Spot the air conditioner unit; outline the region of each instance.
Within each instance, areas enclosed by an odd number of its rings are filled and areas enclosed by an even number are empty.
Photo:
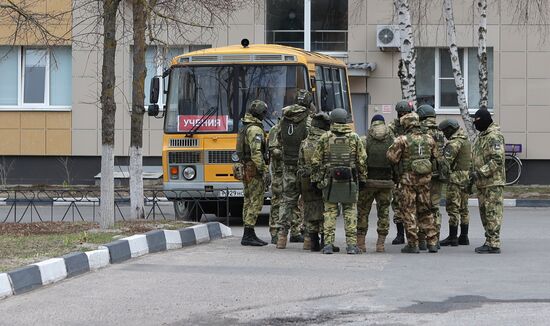
[[[376,39],[377,41],[377,47],[383,50],[396,50],[400,48],[400,42],[399,29],[397,25],[377,25]]]

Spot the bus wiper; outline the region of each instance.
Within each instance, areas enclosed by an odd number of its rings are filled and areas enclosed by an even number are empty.
[[[211,107],[199,120],[193,127],[186,135],[188,138],[193,136],[204,123],[218,111],[218,107]]]
[[[263,121],[265,121],[267,125],[271,128],[276,124],[272,122],[271,119],[266,119]]]

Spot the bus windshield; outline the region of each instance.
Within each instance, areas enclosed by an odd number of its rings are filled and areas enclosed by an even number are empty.
[[[218,66],[194,66],[174,67],[171,71],[165,125],[165,133],[186,133],[191,132],[204,133],[237,132],[238,128],[238,122],[244,115],[248,104],[254,100],[259,99],[265,101],[268,106],[268,115],[264,122],[266,129],[277,121],[283,107],[292,104],[297,89],[307,89],[307,73],[305,67],[300,65],[234,65]]]

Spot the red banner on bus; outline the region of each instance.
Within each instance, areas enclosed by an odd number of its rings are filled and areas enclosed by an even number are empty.
[[[216,131],[214,132],[227,131],[228,129],[228,116],[212,116],[205,120],[197,130],[198,131]],[[201,120],[203,116],[199,115],[180,115],[178,122],[178,132],[186,132],[192,130]]]

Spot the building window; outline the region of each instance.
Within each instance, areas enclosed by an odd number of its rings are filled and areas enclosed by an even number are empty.
[[[302,48],[306,50],[324,52],[347,52],[348,18],[348,0],[266,0],[266,37],[267,43],[272,43]]]
[[[0,90],[0,109],[15,110],[38,109],[50,109],[67,110],[71,108],[72,102],[72,59],[70,47],[56,47],[49,49],[41,48],[0,46],[0,74],[2,78],[2,86]]]
[[[438,110],[444,110],[450,111],[458,109],[458,102],[454,78],[448,49],[430,48],[417,48],[417,72],[416,87],[417,97],[419,104],[429,104]],[[477,48],[461,48],[459,52],[460,65],[464,76],[465,92],[469,108],[472,112],[479,108],[479,82],[478,69]],[[489,109],[493,110],[493,49],[489,47],[487,51],[488,59]]]

